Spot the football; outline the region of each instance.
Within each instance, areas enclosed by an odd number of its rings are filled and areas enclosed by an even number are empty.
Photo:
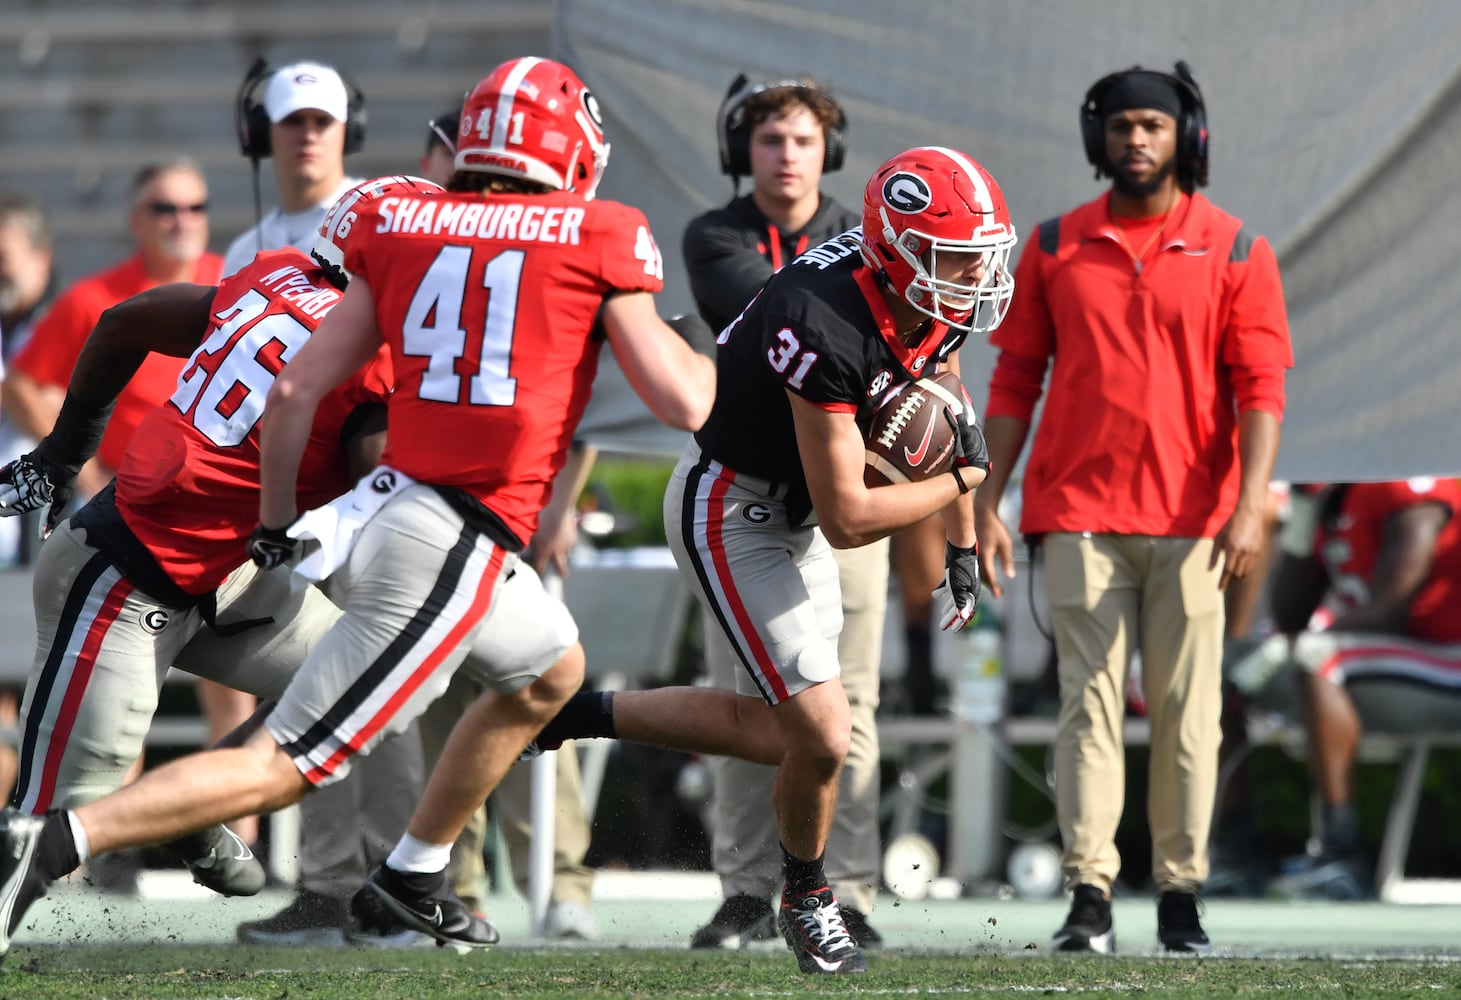
[[[869,487],[920,481],[950,470],[954,449],[954,431],[944,414],[945,409],[964,406],[961,381],[954,373],[945,371],[907,383],[893,393],[873,415],[866,439],[864,482]]]

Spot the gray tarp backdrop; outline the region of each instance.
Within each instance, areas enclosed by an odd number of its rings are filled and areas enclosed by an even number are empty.
[[[879,162],[908,145],[945,144],[968,151],[1000,179],[1022,238],[1037,224],[1101,193],[1080,149],[1077,109],[1087,87],[1105,73],[1135,64],[1168,70],[1177,58],[1188,60],[1207,100],[1212,149],[1211,198],[1274,243],[1282,268],[1296,355],[1277,476],[1302,481],[1386,479],[1461,471],[1461,338],[1456,319],[1461,298],[1461,4],[1451,0],[1178,0],[1162,4],[1124,0],[890,3],[885,0],[556,0],[555,56],[575,66],[601,100],[614,153],[601,193],[645,209],[666,260],[665,313],[693,309],[680,258],[680,235],[688,218],[730,197],[730,182],[718,173],[713,121],[726,87],[738,71],[776,77],[806,73],[829,85],[849,116],[847,167],[824,186],[845,205],[860,203],[861,183]],[[588,436],[619,449],[675,452],[683,438],[651,426],[619,377],[602,382]],[[980,405],[994,353],[981,342],[963,352],[965,379]]]

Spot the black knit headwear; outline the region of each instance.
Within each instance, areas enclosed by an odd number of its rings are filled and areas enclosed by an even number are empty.
[[[1108,90],[1101,101],[1099,113],[1102,120],[1114,113],[1134,109],[1152,109],[1165,112],[1175,119],[1179,118],[1182,110],[1181,99],[1173,82],[1164,74],[1146,71],[1134,71],[1125,75]]]

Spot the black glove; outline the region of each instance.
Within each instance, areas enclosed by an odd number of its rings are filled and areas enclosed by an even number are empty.
[[[990,465],[986,442],[975,417],[973,407],[965,394],[962,408],[945,407],[944,415],[954,434],[954,452],[950,470],[958,483],[961,493],[968,493],[969,488],[958,470],[972,467],[987,472]]]
[[[681,314],[665,321],[696,353],[713,359],[717,356],[716,331],[711,329],[706,321],[697,314]]]
[[[946,542],[945,565],[946,569],[945,578],[933,592],[933,596],[938,603],[937,616],[943,631],[960,631],[972,621],[977,610],[981,589],[978,560],[978,544],[963,549]]]
[[[271,570],[289,562],[293,555],[298,541],[287,534],[287,528],[269,528],[261,524],[254,529],[247,544],[247,550],[252,561],[264,570]]]
[[[60,521],[72,498],[77,471],[52,461],[39,448],[0,468],[0,516],[11,516],[38,510],[43,506],[50,505],[44,524],[43,535],[49,535]]]

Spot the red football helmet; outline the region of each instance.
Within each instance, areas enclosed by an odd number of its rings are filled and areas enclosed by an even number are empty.
[[[605,139],[597,101],[577,75],[562,63],[527,56],[505,62],[482,80],[466,98],[459,127],[455,165],[457,169],[502,174],[538,182],[558,190],[572,190],[592,199],[611,150]]]
[[[862,257],[888,287],[920,312],[945,322],[955,330],[987,333],[997,327],[1007,311],[1014,285],[1008,258],[1017,238],[999,185],[987,171],[967,155],[945,147],[917,147],[891,157],[872,176],[865,190],[862,225]],[[983,268],[970,282],[969,273],[940,277],[939,254],[980,255]]]
[[[364,207],[377,200],[390,196],[401,197],[437,194],[445,191],[442,187],[428,180],[408,175],[389,175],[367,180],[351,188],[334,203],[325,216],[310,254],[340,284],[347,283],[351,276],[344,266],[345,253],[359,213]]]

